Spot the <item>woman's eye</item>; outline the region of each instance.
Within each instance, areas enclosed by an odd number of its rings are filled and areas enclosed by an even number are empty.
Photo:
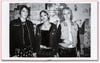
[[[23,10],[22,12],[29,13],[27,11]]]

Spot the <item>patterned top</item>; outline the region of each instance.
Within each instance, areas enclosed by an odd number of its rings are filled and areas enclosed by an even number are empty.
[[[67,48],[72,48],[76,47],[77,41],[77,33],[78,29],[76,24],[74,24],[68,25],[67,22],[62,22],[61,25],[61,38],[63,41],[64,42],[60,43],[61,46]]]

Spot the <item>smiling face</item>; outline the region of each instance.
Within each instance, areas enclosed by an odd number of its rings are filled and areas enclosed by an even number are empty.
[[[26,19],[28,16],[28,11],[25,7],[21,10],[21,14],[20,14],[22,18]]]
[[[40,17],[43,22],[48,21],[48,17],[47,13],[43,12],[41,12]]]

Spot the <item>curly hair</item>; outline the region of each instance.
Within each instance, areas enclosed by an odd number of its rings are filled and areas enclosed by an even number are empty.
[[[30,16],[30,8],[25,5],[21,5],[20,9],[19,10],[19,14],[21,14],[22,9],[25,8],[28,10],[28,16]]]

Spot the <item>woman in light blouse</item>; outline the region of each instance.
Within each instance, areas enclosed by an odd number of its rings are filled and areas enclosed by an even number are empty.
[[[69,7],[65,7],[64,9],[63,7],[62,14],[62,15],[64,18],[60,25],[61,27],[61,42],[59,44],[59,56],[62,57],[76,57],[77,55],[76,51],[77,45],[77,33],[78,29],[76,24],[72,22],[73,14],[72,16],[72,11]]]

